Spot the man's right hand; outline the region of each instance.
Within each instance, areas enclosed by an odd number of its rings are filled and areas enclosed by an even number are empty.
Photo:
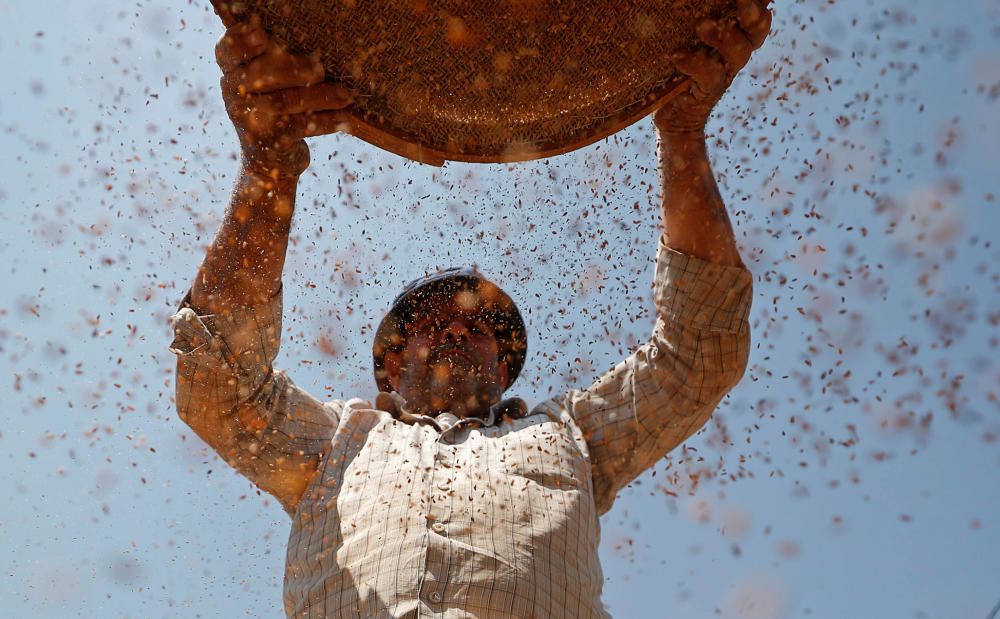
[[[354,100],[351,91],[342,85],[324,81],[325,71],[317,58],[289,53],[265,32],[256,17],[231,24],[216,46],[216,59],[222,70],[221,89],[226,108],[239,136],[244,166],[251,173],[274,178],[293,178],[301,174],[309,165],[309,150],[304,138],[336,132],[348,116],[343,110]]]

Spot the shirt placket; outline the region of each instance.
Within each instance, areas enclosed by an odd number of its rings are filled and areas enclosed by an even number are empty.
[[[434,465],[428,480],[427,496],[429,497],[429,509],[427,515],[427,532],[428,538],[425,568],[419,594],[424,603],[437,615],[442,611],[447,594],[451,547],[449,533],[452,517],[452,492],[454,481],[454,448],[452,438],[454,432],[462,423],[442,428],[435,445]]]

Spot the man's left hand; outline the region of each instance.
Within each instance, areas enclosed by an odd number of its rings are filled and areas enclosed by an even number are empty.
[[[770,32],[772,16],[767,6],[770,0],[735,0],[737,7],[737,20],[708,20],[700,24],[697,30],[698,37],[704,45],[678,54],[675,59],[675,65],[680,72],[689,76],[692,82],[689,89],[668,102],[655,113],[654,122],[660,132],[695,134],[703,133],[712,110],[725,93],[737,74],[748,62],[752,53],[762,45]]]

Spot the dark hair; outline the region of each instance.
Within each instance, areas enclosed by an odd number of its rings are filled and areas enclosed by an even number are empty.
[[[415,316],[434,311],[435,307],[450,305],[460,292],[469,292],[469,313],[483,319],[492,326],[499,348],[499,361],[505,364],[508,370],[505,390],[514,382],[524,364],[527,351],[526,332],[524,320],[512,299],[501,289],[473,268],[454,268],[414,280],[398,295],[377,329],[373,350],[375,380],[380,391],[391,391],[384,362],[387,352],[402,350]]]

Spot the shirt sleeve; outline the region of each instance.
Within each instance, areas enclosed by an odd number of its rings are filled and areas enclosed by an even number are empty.
[[[280,292],[268,302],[259,306],[237,309],[227,315],[203,315],[190,305],[190,292],[172,319],[175,336],[170,348],[178,357],[176,388],[176,402],[180,417],[217,451],[222,458],[257,485],[282,500],[283,477],[298,468],[312,466],[326,454],[338,423],[339,409],[337,402],[323,403],[295,385],[285,373],[272,365],[279,349],[281,330],[282,301]]]
[[[585,390],[570,390],[562,404],[582,431],[590,454],[595,496],[599,515],[608,511],[620,490],[705,424],[719,402],[742,377],[747,363],[750,343],[748,317],[752,296],[752,276],[745,268],[722,266],[669,249],[660,238],[653,293],[657,316],[651,339]]]

